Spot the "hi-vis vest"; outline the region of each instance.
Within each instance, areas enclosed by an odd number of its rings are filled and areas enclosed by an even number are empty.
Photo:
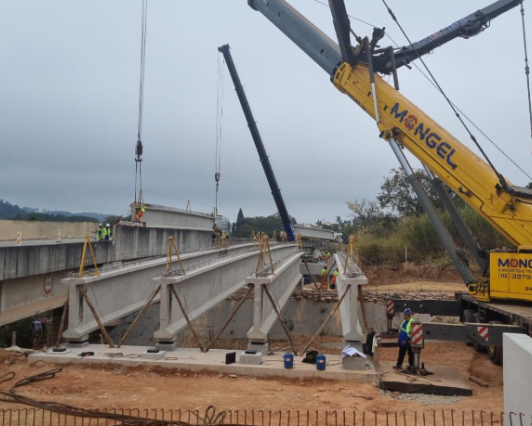
[[[410,341],[410,339],[412,335],[412,324],[413,320],[412,318],[409,320],[404,320],[401,325],[399,332],[399,336],[398,339],[399,343],[406,341],[406,342]]]

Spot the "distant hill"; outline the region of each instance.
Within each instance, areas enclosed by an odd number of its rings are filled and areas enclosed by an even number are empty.
[[[22,207],[0,199],[0,219],[7,220],[19,220],[42,221],[67,222],[103,222],[109,215],[98,213],[74,213],[66,211],[54,211],[40,210],[36,208]]]

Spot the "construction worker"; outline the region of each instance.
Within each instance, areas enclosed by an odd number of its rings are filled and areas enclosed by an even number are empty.
[[[108,241],[112,240],[112,230],[109,223],[106,224],[105,235],[105,240]]]
[[[43,345],[45,339],[46,333],[46,321],[43,317],[42,319],[34,321],[30,324],[30,330],[33,343],[33,349],[36,350],[40,349]]]
[[[136,221],[139,222],[140,222],[140,220],[144,214],[146,210],[146,206],[144,205],[143,204],[139,211],[136,215]]]
[[[338,269],[336,268],[333,274],[333,276],[331,280],[331,284],[330,288],[332,289],[336,289],[336,286],[337,278],[339,275]]]
[[[99,222],[98,228],[96,232],[96,239],[97,241],[101,241],[105,239],[105,229],[104,229],[102,224],[100,223]]]
[[[395,371],[401,369],[406,353],[408,352],[408,364],[407,372],[412,368],[414,364],[413,359],[413,351],[410,342],[412,334],[412,312],[410,308],[406,308],[404,311],[404,320],[401,325],[399,332],[398,342],[399,344],[399,354],[398,358],[397,363],[394,367]]]
[[[324,266],[324,267],[321,272],[321,276],[322,284],[320,289],[328,290],[328,273],[327,266]]]
[[[329,251],[326,252],[326,257],[327,265],[329,266],[330,259],[331,255]]]

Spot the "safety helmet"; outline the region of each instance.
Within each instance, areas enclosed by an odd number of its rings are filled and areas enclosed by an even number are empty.
[[[97,226],[102,227],[103,226],[102,223],[98,223],[100,224]]]
[[[404,311],[404,314],[409,315],[411,316],[412,314],[412,312],[410,308],[406,308]]]
[[[110,224],[108,223],[107,222],[106,227],[110,227]]]

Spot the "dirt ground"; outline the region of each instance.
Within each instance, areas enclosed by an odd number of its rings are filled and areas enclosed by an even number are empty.
[[[71,365],[63,367],[63,371],[53,379],[37,382],[19,389],[20,394],[38,399],[59,402],[86,408],[192,409],[205,410],[207,406],[213,405],[219,410],[328,410],[405,411],[409,412],[439,409],[499,411],[503,410],[502,368],[491,364],[487,356],[475,353],[473,349],[460,343],[428,343],[421,358],[429,367],[431,363],[448,365],[457,371],[474,391],[472,397],[449,397],[425,395],[407,395],[382,391],[368,382],[363,384],[313,380],[265,379],[243,376],[233,378],[213,372],[194,374],[175,370]],[[23,356],[15,356],[0,349],[0,376],[9,371],[16,372],[16,379],[0,385],[1,390],[8,390],[15,381],[57,367],[40,362],[30,366]],[[382,359],[394,361],[396,357],[396,348],[383,349]],[[489,384],[489,388],[482,388],[467,379],[472,375],[477,376]],[[11,404],[0,403],[1,408],[22,408]],[[336,350],[323,351],[332,353]]]

